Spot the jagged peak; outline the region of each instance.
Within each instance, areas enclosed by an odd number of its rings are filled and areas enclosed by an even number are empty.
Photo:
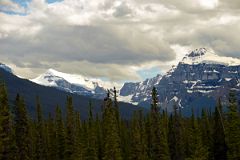
[[[192,51],[184,57],[180,63],[181,64],[185,64],[194,65],[202,63],[209,64],[219,64],[229,66],[236,66],[240,65],[240,59],[231,57],[224,56],[220,56],[215,53],[214,51],[208,50],[205,48],[200,48]]]
[[[189,57],[195,57],[202,56],[206,54],[207,50],[206,48],[198,48],[200,49],[196,49],[192,51],[188,54],[186,55]]]

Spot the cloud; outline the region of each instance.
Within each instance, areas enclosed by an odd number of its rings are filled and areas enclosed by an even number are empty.
[[[44,0],[32,0],[25,9],[27,14],[23,16],[18,14],[8,14],[0,11],[0,57],[2,61],[10,64],[14,64],[20,74],[24,74],[23,70],[32,71],[30,74],[21,76],[33,77],[48,68],[54,68],[66,72],[83,74],[87,76],[107,78],[115,80],[139,80],[145,76],[140,77],[139,72],[161,67],[160,71],[163,72],[169,69],[171,65],[179,60],[186,48],[192,48],[205,47],[213,49],[217,54],[238,57],[240,49],[238,43],[240,39],[236,34],[240,32],[239,13],[235,10],[240,3],[236,0],[231,0],[232,4],[229,5],[227,0],[185,0],[181,1],[175,0],[137,0],[121,1],[101,0],[97,1],[93,0],[68,0],[49,4]],[[7,7],[14,12],[24,7],[9,0],[0,1],[0,6],[16,6],[14,7]]]
[[[122,3],[118,6],[117,6],[113,14],[115,17],[122,17],[130,15],[132,12],[132,11],[129,6],[125,3]]]

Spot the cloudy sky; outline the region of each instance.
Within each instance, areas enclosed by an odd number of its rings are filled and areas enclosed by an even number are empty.
[[[171,65],[175,64],[188,52],[196,48],[205,47],[214,51],[218,54],[240,58],[240,0],[234,0],[126,0],[66,0],[62,1],[50,0],[0,0],[0,62],[10,65],[18,75],[28,78],[33,78],[49,68],[53,68],[63,72],[80,74],[91,77],[98,78],[107,79],[115,81],[138,81],[148,77],[152,77],[158,73],[163,73],[170,69]]]

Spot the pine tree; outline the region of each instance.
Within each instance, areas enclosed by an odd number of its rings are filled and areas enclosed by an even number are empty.
[[[215,109],[214,116],[213,134],[213,155],[215,160],[223,159],[227,159],[227,148],[225,138],[225,132],[223,120],[223,113],[222,108],[221,101],[219,98],[218,103]]]
[[[240,117],[239,117],[237,101],[236,96],[234,91],[230,91],[229,96],[229,103],[227,115],[227,144],[228,148],[227,157],[231,160],[240,159]]]
[[[150,114],[151,122],[151,129],[152,143],[152,147],[151,151],[152,155],[152,159],[158,159],[165,160],[169,160],[170,158],[168,146],[167,139],[166,130],[160,127],[164,125],[162,124],[161,126],[161,119],[158,106],[158,96],[156,88],[154,87],[152,91],[152,98],[151,115]]]
[[[95,128],[93,116],[92,109],[91,101],[89,104],[89,115],[87,131],[87,148],[86,148],[87,150],[85,154],[85,159],[88,160],[97,160],[98,156],[97,158],[96,140],[97,141],[95,133],[96,133]]]
[[[171,158],[172,159],[184,160],[185,158],[185,152],[184,147],[185,149],[184,138],[184,132],[182,119],[181,115],[177,110],[177,108],[175,104],[174,106],[174,115],[172,115],[170,116],[169,125],[169,130],[168,135],[169,135],[168,139],[170,152]]]
[[[36,152],[35,156],[36,154],[36,159],[39,160],[45,160],[47,158],[46,153],[46,148],[44,130],[44,123],[43,119],[42,114],[41,106],[39,97],[37,97],[37,103],[36,112],[37,114],[36,119],[37,117],[36,126]]]
[[[144,123],[145,133],[146,138],[147,152],[147,157],[150,157],[148,158],[152,157],[152,140],[151,125],[151,121],[150,114],[147,114],[145,117]]]
[[[66,124],[66,142],[65,155],[65,159],[68,160],[73,160],[74,158],[74,145],[75,141],[73,140],[75,140],[74,133],[74,113],[73,106],[72,97],[67,97],[67,107]]]
[[[187,160],[193,160],[197,159],[202,160],[207,160],[208,158],[208,152],[206,148],[205,149],[202,143],[201,134],[201,133],[197,122],[194,115],[194,111],[192,111],[192,114],[190,126],[188,129],[188,133],[189,143],[188,145],[189,155],[187,155]]]
[[[200,121],[201,125],[201,131],[202,141],[204,148],[206,148],[207,149],[209,154],[208,153],[208,158],[209,160],[213,159],[213,153],[212,149],[213,147],[212,130],[210,124],[208,115],[205,109],[203,109],[202,112],[201,123]]]
[[[79,112],[75,112],[75,140],[74,149],[75,151],[74,158],[78,160],[82,160],[83,158],[82,151],[83,153],[82,149],[83,151],[82,142],[82,127],[81,123],[80,114]]]
[[[65,146],[65,139],[64,124],[62,118],[62,114],[61,110],[59,106],[56,107],[55,127],[56,125],[56,149],[57,159],[60,160],[64,160]]]
[[[15,137],[16,141],[17,149],[18,160],[30,160],[31,158],[31,152],[30,145],[31,141],[30,136],[29,121],[23,98],[21,98],[19,94],[18,94],[16,98],[15,105],[15,119],[14,117],[15,126],[14,124],[15,130]]]
[[[2,146],[1,145],[0,158],[2,160],[15,160],[16,158],[16,147],[14,135],[13,122],[9,107],[8,100],[7,91],[5,85],[0,85],[0,130],[0,139]]]
[[[56,130],[54,120],[49,112],[49,117],[47,123],[48,143],[48,160],[57,160],[57,152],[56,147],[57,149],[56,140]]]
[[[141,120],[141,114],[138,110],[137,112],[135,112],[132,119],[131,130],[131,159],[134,160],[145,160],[147,159],[146,144],[143,133],[143,127],[144,127]]]
[[[104,137],[104,155],[103,159],[106,160],[122,160],[121,150],[120,145],[121,143],[118,131],[118,127],[116,115],[116,111],[113,107],[112,105],[112,101],[109,96],[110,95],[109,92],[107,98],[105,98],[104,107],[103,117]]]
[[[99,117],[97,113],[96,118],[96,132],[97,144],[97,148],[96,146],[97,150],[97,155],[99,160],[102,160],[103,154],[103,148],[104,148],[103,144],[103,140],[102,127],[102,122]]]

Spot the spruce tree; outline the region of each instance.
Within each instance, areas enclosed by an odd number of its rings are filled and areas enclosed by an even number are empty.
[[[102,129],[103,125],[102,127],[102,122],[99,117],[97,113],[96,118],[96,130],[97,144],[97,148],[96,146],[97,150],[97,155],[99,160],[102,160],[103,154],[103,147],[104,149],[103,142],[103,136]]]
[[[1,84],[0,85],[0,130],[0,139],[2,146],[1,145],[0,155],[0,159],[3,160],[15,160],[16,158],[16,148],[14,131],[13,126],[13,122],[9,106],[8,101],[7,91],[5,85]]]
[[[36,159],[39,160],[45,160],[47,158],[46,151],[47,153],[46,149],[46,145],[45,142],[46,142],[44,130],[44,121],[42,115],[42,111],[39,97],[37,97],[37,101],[36,114],[37,112],[36,119],[37,117],[36,122],[36,152],[35,156],[36,154]]]
[[[116,111],[113,107],[109,92],[107,98],[105,98],[104,103],[103,119],[104,137],[104,155],[103,160],[122,160],[121,150],[120,145],[121,143],[118,131],[118,125],[116,115]]]
[[[213,155],[215,160],[223,159],[227,159],[227,148],[225,138],[225,134],[223,114],[221,102],[221,100],[219,99],[216,107],[215,108],[214,116],[213,131]]]
[[[65,146],[65,139],[64,124],[62,118],[62,114],[61,110],[59,106],[57,106],[56,109],[55,121],[56,131],[56,149],[57,159],[60,160],[64,160]]]
[[[82,139],[81,140],[82,136],[82,127],[81,123],[80,114],[79,112],[75,112],[75,140],[74,149],[75,151],[74,158],[78,160],[82,160],[83,158],[83,154],[82,156],[83,152]]]
[[[206,160],[208,159],[208,150],[205,148],[204,147],[202,143],[201,134],[197,120],[196,120],[194,115],[194,111],[192,111],[192,115],[189,128],[188,129],[188,136],[189,140],[188,141],[189,144],[188,145],[189,155],[187,155],[187,160],[193,160],[197,159]]]
[[[67,97],[67,104],[66,111],[67,109],[66,122],[66,142],[65,155],[65,159],[68,160],[73,160],[74,158],[74,145],[75,141],[73,140],[75,140],[74,129],[74,113],[73,106],[72,97]]]
[[[31,142],[30,135],[30,129],[29,121],[23,98],[21,98],[19,94],[18,94],[16,98],[15,105],[15,116],[14,121],[15,133],[15,137],[17,149],[18,160],[30,160],[31,158],[31,151],[30,147]]]
[[[181,114],[177,109],[176,105],[174,105],[174,115],[172,115],[170,116],[169,125],[168,139],[170,152],[171,158],[171,159],[175,159],[184,160],[185,158],[185,150],[184,134],[183,121],[181,115]]]
[[[96,141],[97,141],[96,137],[96,133],[94,121],[93,117],[92,108],[91,101],[89,104],[89,116],[88,120],[87,135],[87,143],[85,157],[86,160],[96,160],[98,159],[97,154]]]
[[[56,147],[57,149],[56,136],[56,129],[55,125],[54,120],[51,114],[49,112],[49,117],[47,123],[48,143],[48,160],[57,160],[57,152]]]
[[[161,126],[161,119],[159,111],[158,102],[158,96],[156,88],[154,87],[152,91],[152,98],[151,115],[150,114],[151,122],[151,126],[152,146],[151,151],[152,159],[158,159],[165,160],[169,160],[170,158],[169,152],[167,139],[166,130],[162,128],[163,124]]]
[[[200,125],[203,146],[208,150],[208,158],[209,160],[213,159],[213,143],[212,132],[212,128],[211,128],[208,115],[205,109],[202,110],[201,124],[200,123],[201,127]]]
[[[139,111],[135,112],[132,119],[131,128],[131,139],[130,137],[131,143],[131,155],[130,159],[135,160],[146,160],[147,158],[146,145],[143,133],[143,131],[142,131],[144,126],[142,124],[140,117],[141,116],[139,112],[137,112]]]
[[[147,114],[145,117],[144,123],[145,133],[146,140],[147,150],[147,157],[150,157],[148,158],[152,157],[152,138],[151,125],[151,121],[150,114]]]
[[[229,94],[229,102],[227,116],[227,138],[227,142],[228,150],[227,155],[228,159],[240,159],[240,117],[239,117],[237,101],[236,97],[235,92],[231,90]]]

